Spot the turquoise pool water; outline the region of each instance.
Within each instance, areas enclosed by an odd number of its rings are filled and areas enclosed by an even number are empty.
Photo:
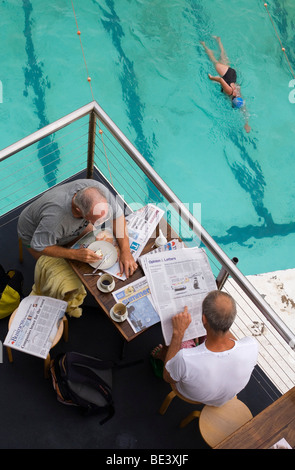
[[[86,0],[82,2],[75,0],[74,4],[92,85],[94,97],[184,203],[200,202],[202,206],[202,224],[229,256],[239,258],[239,267],[246,275],[294,267],[295,225],[294,207],[295,203],[294,113],[295,105],[289,101],[291,74],[262,1],[234,0],[194,0]],[[2,39],[0,79],[3,87],[3,101],[0,106],[1,149],[92,100],[70,0],[57,0],[45,3],[40,0],[12,0],[0,2]],[[217,51],[213,34],[221,37],[232,65],[236,68],[249,114],[250,134],[244,132],[242,113],[232,109],[227,99],[221,94],[217,85],[209,81],[208,74],[215,72],[200,44],[202,40]],[[291,64],[295,70],[294,35],[295,5],[293,0],[276,0],[267,3]]]

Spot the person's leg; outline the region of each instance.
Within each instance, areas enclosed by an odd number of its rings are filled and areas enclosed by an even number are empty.
[[[203,41],[200,42],[209,58],[214,65],[218,62],[214,55],[214,52],[206,46],[205,42]]]
[[[220,57],[219,62],[225,65],[229,66],[229,60],[226,53],[223,45],[219,36],[213,36],[214,38],[217,42],[219,46],[220,50]]]
[[[212,63],[213,63],[218,74],[222,77],[224,76],[228,69],[228,65],[226,65],[218,61],[217,60],[214,55],[213,51],[206,46],[205,42],[202,41],[201,43],[204,48],[205,51]]]

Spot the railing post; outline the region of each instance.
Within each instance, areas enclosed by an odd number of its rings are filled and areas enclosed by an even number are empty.
[[[225,283],[229,276],[229,272],[225,269],[227,268],[222,267],[216,279],[217,289],[221,291]],[[234,257],[231,261],[236,265],[238,262],[238,258]]]
[[[93,176],[94,159],[95,147],[96,124],[96,114],[92,111],[89,115],[89,119],[88,140],[88,148],[87,169],[87,178],[92,178]]]

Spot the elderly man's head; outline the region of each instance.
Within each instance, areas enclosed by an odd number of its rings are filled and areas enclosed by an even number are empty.
[[[81,216],[94,225],[98,224],[99,225],[105,222],[111,215],[111,208],[108,203],[104,194],[98,188],[94,187],[86,187],[86,188],[79,190],[74,197],[73,201],[75,206],[81,214]]]
[[[234,299],[228,294],[221,291],[218,290],[210,292],[203,301],[202,308],[203,317],[204,315],[203,321],[206,327],[206,322],[213,332],[217,334],[223,334],[227,332],[230,328],[234,321],[236,316],[236,305]]]

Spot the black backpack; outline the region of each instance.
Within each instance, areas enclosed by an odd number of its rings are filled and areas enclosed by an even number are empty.
[[[113,416],[115,411],[112,393],[112,387],[113,369],[117,367],[123,367],[140,362],[136,361],[126,364],[118,365],[112,361],[102,360],[82,354],[74,352],[69,352],[58,355],[52,362],[51,360],[50,369],[54,388],[57,394],[57,398],[61,403],[80,407],[84,414],[88,415],[92,414],[105,413],[108,415],[99,422],[103,424]]]

